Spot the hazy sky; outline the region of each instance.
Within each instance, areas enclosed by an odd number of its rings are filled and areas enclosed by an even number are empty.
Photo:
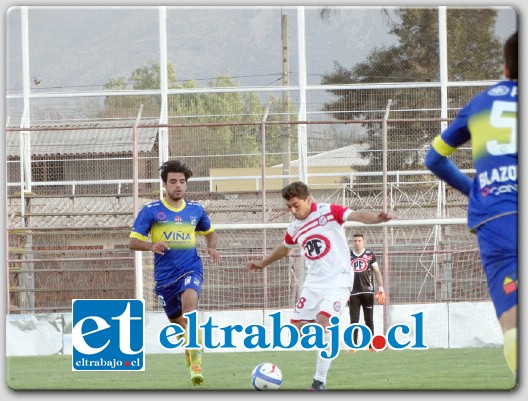
[[[68,91],[99,90],[110,78],[120,76],[128,79],[135,69],[159,63],[159,20],[157,7],[53,7],[41,8],[29,7],[29,57],[30,75],[39,79],[41,83],[34,91]],[[298,84],[297,63],[297,11],[296,7],[207,7],[203,8],[183,7],[167,7],[167,36],[168,62],[176,66],[177,80],[195,79],[201,87],[219,75],[228,74],[243,86],[280,85],[282,65],[281,16],[288,16],[288,34],[289,58],[292,84]],[[320,7],[307,7],[305,12],[306,28],[306,57],[308,84],[320,84],[321,75],[333,71],[335,61],[348,68],[364,60],[373,49],[397,44],[395,36],[387,33],[386,18],[380,7],[339,7],[326,22],[319,17]],[[6,74],[8,90],[21,91],[22,84],[20,10],[15,8],[6,13]],[[504,8],[499,11],[497,34],[502,40],[513,32],[516,15],[513,8]]]

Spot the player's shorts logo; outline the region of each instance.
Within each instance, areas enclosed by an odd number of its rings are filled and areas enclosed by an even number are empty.
[[[72,307],[73,326],[72,331],[72,371],[144,371],[144,305],[143,300],[133,300],[72,300]]]
[[[515,291],[517,291],[517,282],[511,278],[509,277],[505,277],[505,278],[503,281],[503,289],[505,294],[508,295],[514,292]]]

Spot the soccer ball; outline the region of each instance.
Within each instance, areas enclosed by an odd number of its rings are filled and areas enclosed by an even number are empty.
[[[275,390],[279,389],[282,383],[282,374],[280,369],[275,365],[271,363],[261,363],[254,368],[252,372],[251,377],[252,384],[255,389],[259,391],[268,390]]]

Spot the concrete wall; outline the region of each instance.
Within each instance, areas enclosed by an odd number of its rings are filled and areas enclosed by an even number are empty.
[[[491,302],[463,302],[459,303],[444,303],[408,305],[394,305],[390,307],[390,319],[388,326],[395,324],[407,324],[413,328],[415,321],[412,315],[423,311],[424,343],[430,348],[447,348],[492,347],[502,345],[502,334]],[[72,330],[72,314],[27,315],[6,315],[6,355],[10,356],[72,354],[71,334]],[[243,325],[257,324],[266,326],[267,332],[271,332],[271,319],[268,315],[278,311],[248,310],[229,311],[199,312],[199,322],[204,323],[210,316],[215,326],[223,327],[238,324]],[[161,329],[169,324],[164,314],[157,312],[147,312],[145,319],[145,351],[150,354],[159,353],[181,353],[184,349],[168,350],[161,346],[158,338]],[[375,323],[375,335],[384,333],[382,306],[376,304],[374,313]],[[237,352],[252,351],[243,348],[243,335],[233,337]],[[345,308],[340,323],[340,330],[344,331],[349,324],[348,308]],[[281,326],[289,322],[290,310],[281,310]],[[219,337],[220,330],[215,330],[213,337],[213,344],[224,339]],[[234,352],[228,349],[218,349],[207,352]],[[298,345],[293,350],[303,349]],[[345,349],[343,341],[340,348]],[[364,323],[361,317],[360,323]]]
[[[261,180],[251,179],[239,179],[235,180],[217,179],[214,177],[226,177],[253,176],[260,177],[262,173],[261,168],[211,168],[209,174],[212,181],[211,192],[227,192],[254,191],[258,189],[262,189],[262,184]],[[335,173],[335,177],[331,175],[310,177],[310,187],[313,189],[337,189],[342,187],[342,181],[343,175],[351,174],[354,170],[349,166],[308,166],[308,174],[324,173],[326,174]],[[269,176],[279,176],[283,174],[282,166],[278,167],[266,167],[266,190],[281,190],[284,185],[283,178],[269,178]],[[290,171],[290,175],[298,175],[298,167],[291,166]]]

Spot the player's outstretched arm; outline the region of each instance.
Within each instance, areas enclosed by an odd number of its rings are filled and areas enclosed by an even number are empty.
[[[355,221],[367,224],[376,224],[388,221],[397,218],[391,214],[387,212],[372,213],[370,212],[352,211],[349,215],[347,219],[349,221]]]
[[[425,161],[425,165],[432,173],[445,182],[465,195],[469,196],[471,191],[472,183],[471,179],[459,170],[452,160],[436,151],[435,148],[431,147],[426,156]]]
[[[280,244],[280,245],[276,247],[270,255],[261,260],[255,260],[249,261],[246,265],[246,269],[251,271],[260,270],[264,268],[270,264],[286,256],[290,253],[291,249],[286,247],[284,244]]]

